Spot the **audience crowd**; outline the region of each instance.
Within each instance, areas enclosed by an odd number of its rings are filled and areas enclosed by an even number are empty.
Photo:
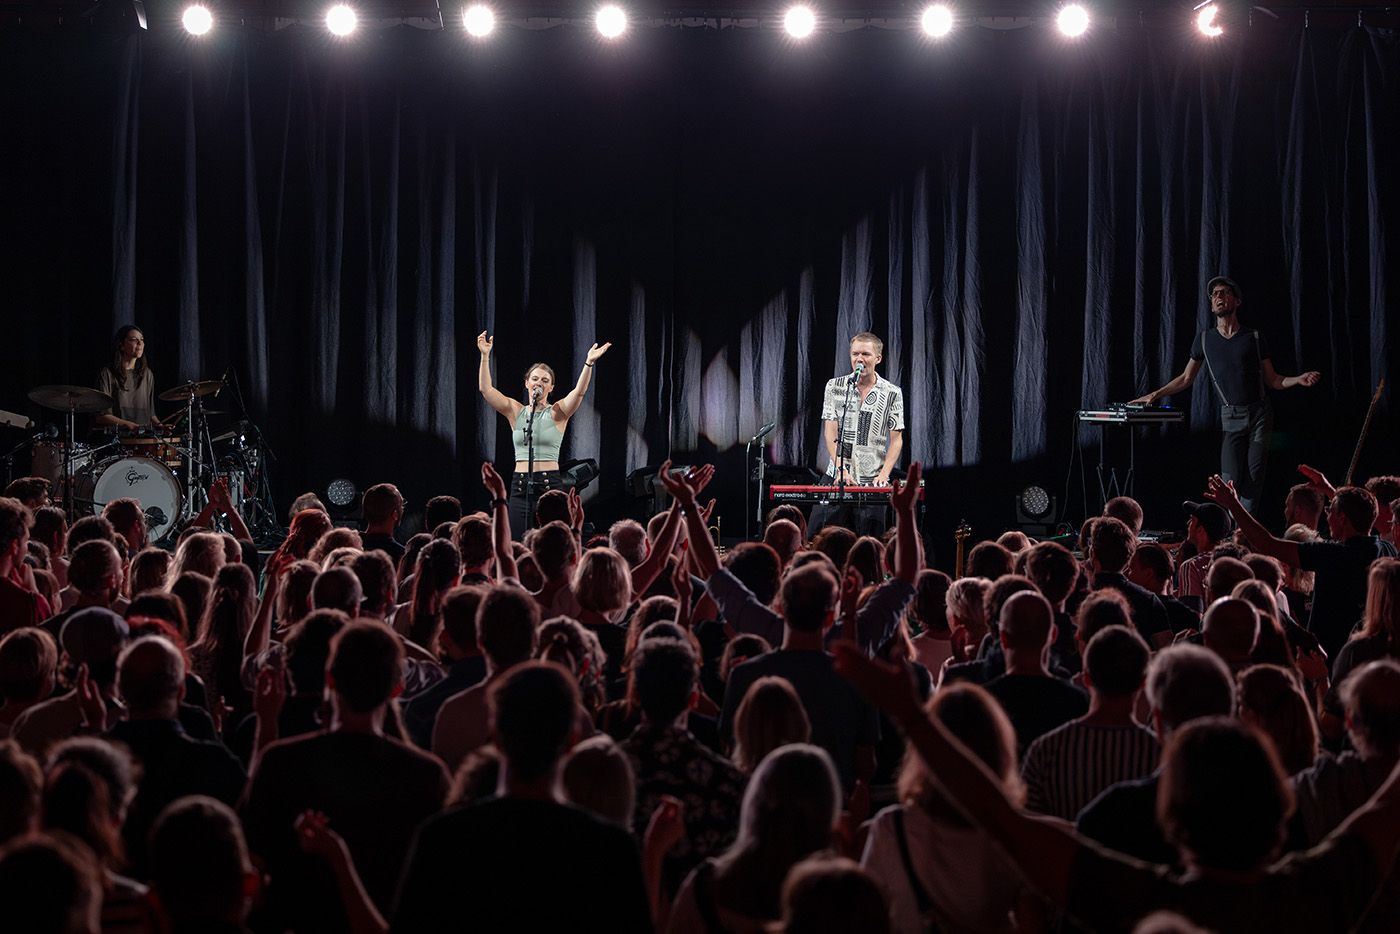
[[[1395,546],[1400,477],[1337,488],[1308,466],[1278,516],[1253,516],[1219,476],[1176,515],[1146,516],[1136,501],[1118,496],[1066,543],[1013,532],[975,546],[955,577],[929,566],[914,508],[920,465],[890,489],[891,530],[880,539],[829,525],[810,538],[801,509],[774,508],[759,540],[722,550],[709,533],[711,467],[658,474],[671,505],[645,525],[625,519],[594,535],[577,493],[552,491],[540,499],[538,527],[512,541],[505,482],[488,463],[481,475],[491,512],[466,514],[454,496],[433,497],[405,541],[405,500],[391,483],[365,491],[362,529],[339,527],[312,493],[296,499],[282,544],[260,555],[223,486],[169,552],[148,543],[139,502],[121,499],[69,525],[40,478],[13,481],[0,508],[0,929],[29,932],[610,931],[1396,931],[1400,919],[1400,559]]]

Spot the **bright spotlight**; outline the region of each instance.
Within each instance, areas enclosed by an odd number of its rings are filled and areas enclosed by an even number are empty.
[[[481,38],[491,35],[495,26],[495,17],[491,8],[483,4],[474,4],[464,9],[463,18],[465,29],[472,37]]]
[[[625,11],[617,5],[609,4],[599,8],[595,15],[595,25],[599,33],[605,38],[614,39],[622,35],[627,27],[627,17]]]
[[[785,13],[783,20],[784,28],[789,35],[798,39],[804,39],[810,36],[816,28],[816,17],[811,8],[804,5],[791,6]]]
[[[326,25],[330,32],[337,36],[346,37],[357,28],[357,15],[351,7],[343,4],[336,4],[327,11],[325,18]]]
[[[1077,37],[1086,32],[1090,24],[1090,17],[1088,11],[1083,7],[1077,4],[1071,4],[1061,8],[1057,15],[1056,21],[1058,29],[1067,37]]]
[[[213,18],[209,9],[201,5],[196,4],[187,7],[182,14],[182,23],[187,32],[196,36],[204,35],[212,28]]]
[[[1219,14],[1219,7],[1214,3],[1209,3],[1199,9],[1196,19],[1197,28],[1203,35],[1214,38],[1223,34],[1223,28],[1217,24],[1217,18]]]
[[[926,35],[936,38],[942,38],[950,33],[954,24],[952,11],[948,6],[941,4],[934,4],[925,8],[921,16],[921,27]]]

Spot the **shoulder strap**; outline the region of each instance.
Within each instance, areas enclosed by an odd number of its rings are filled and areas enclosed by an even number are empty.
[[[694,883],[694,894],[698,911],[706,931],[710,934],[723,934],[726,930],[720,920],[711,889],[714,871],[714,861],[706,858],[697,868]]]
[[[1228,399],[1226,399],[1219,383],[1214,375],[1206,344],[1206,339],[1213,328],[1207,328],[1202,332],[1201,337],[1202,352],[1206,365],[1207,371],[1221,401],[1226,405],[1231,405]]]
[[[916,873],[909,848],[905,826],[903,806],[893,812],[893,819],[895,835],[906,876],[912,890],[920,916],[926,920],[926,930],[933,931],[938,930],[928,919],[930,913],[933,909],[933,901],[923,886]]]

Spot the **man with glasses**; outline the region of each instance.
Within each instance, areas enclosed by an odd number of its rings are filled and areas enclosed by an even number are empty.
[[[1197,334],[1184,371],[1161,388],[1136,399],[1132,403],[1152,405],[1191,386],[1203,365],[1220,399],[1222,428],[1221,473],[1226,480],[1232,481],[1245,508],[1252,511],[1262,488],[1273,416],[1266,390],[1316,385],[1322,377],[1318,371],[1308,371],[1296,376],[1282,376],[1275,371],[1268,346],[1259,330],[1243,328],[1236,315],[1242,303],[1242,291],[1232,279],[1219,275],[1206,283],[1214,325]]]

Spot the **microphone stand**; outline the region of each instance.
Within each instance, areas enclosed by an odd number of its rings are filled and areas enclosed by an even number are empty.
[[[745,491],[746,495],[745,513],[746,519],[745,536],[746,540],[752,540],[752,530],[751,521],[756,521],[761,527],[763,502],[762,496],[763,488],[765,461],[763,457],[763,451],[760,446],[757,473],[757,502],[751,515],[749,508],[752,488],[746,475]],[[770,433],[777,424],[774,422],[760,428],[757,434],[750,439],[745,448],[745,470],[747,475],[752,455],[752,448]]]
[[[533,526],[534,516],[534,504],[533,499],[534,477],[533,424],[536,414],[536,394],[532,391],[529,403],[529,410],[525,432],[527,447],[527,474],[525,484],[526,511],[525,516],[525,529],[527,530]]]
[[[836,462],[838,501],[845,502],[845,458],[844,453],[846,421],[851,397],[851,392],[856,383],[857,375],[853,374],[847,381],[845,396],[841,412],[836,451],[837,455]]]

